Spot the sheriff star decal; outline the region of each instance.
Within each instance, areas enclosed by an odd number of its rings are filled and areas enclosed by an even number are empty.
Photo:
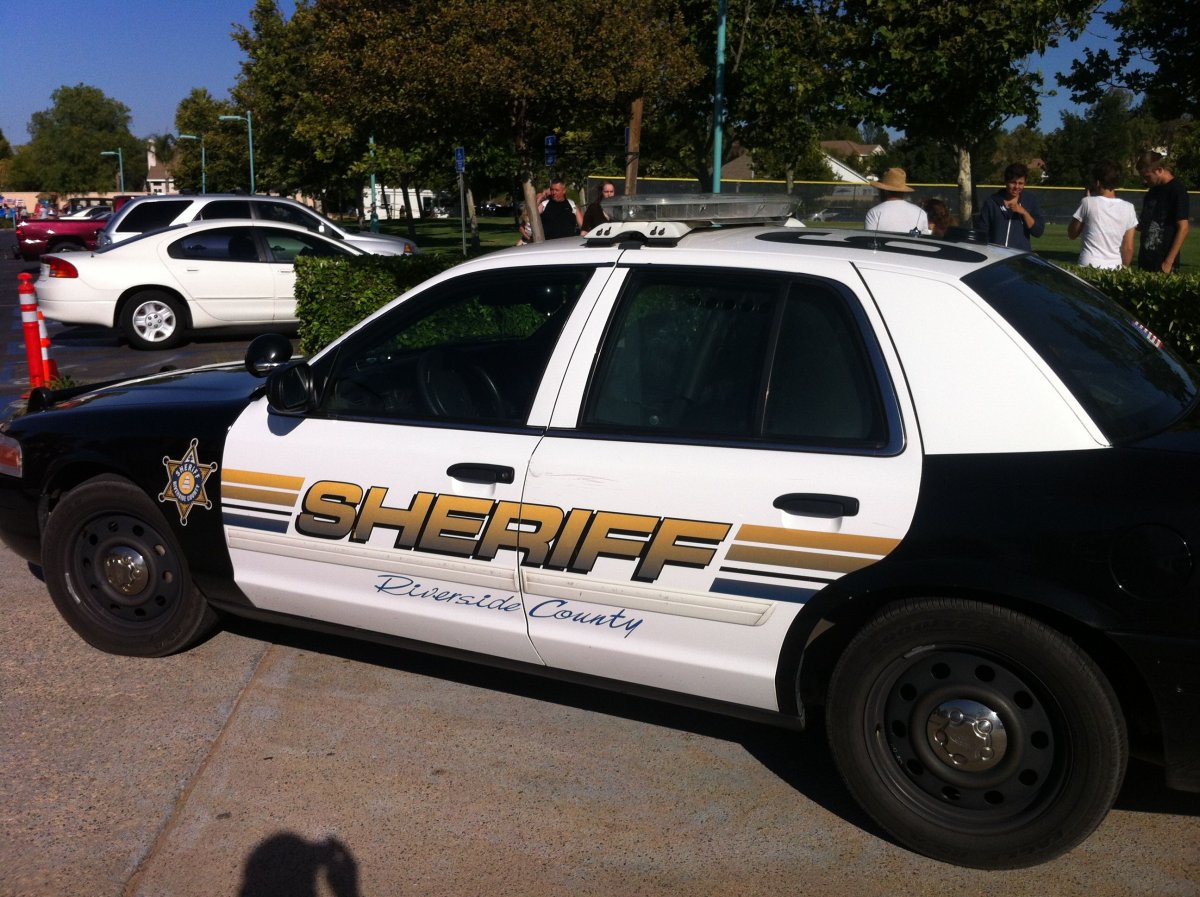
[[[159,494],[158,500],[165,503],[170,502],[176,503],[182,525],[187,526],[187,517],[194,506],[201,506],[211,510],[212,504],[205,491],[206,480],[217,470],[217,463],[203,464],[197,459],[197,450],[198,440],[192,439],[187,451],[181,460],[173,460],[168,457],[162,459],[167,472],[167,483],[163,492]]]

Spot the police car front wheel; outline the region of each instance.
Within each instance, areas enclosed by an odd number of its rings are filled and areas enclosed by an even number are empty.
[[[1106,816],[1121,785],[1128,756],[1127,734],[1117,698],[1094,662],[1069,639],[1038,621],[1000,607],[964,600],[930,599],[899,603],[877,614],[849,644],[831,678],[826,719],[830,746],[850,790],[862,807],[902,844],[937,859],[978,868],[1019,868],[1052,859],[1082,841]]]
[[[91,645],[109,653],[134,656],[162,656],[182,650],[201,638],[216,623],[216,615],[193,585],[181,549],[158,509],[142,491],[123,478],[106,475],[89,480],[65,494],[49,516],[43,542],[43,567],[48,588],[56,607],[71,627]]]

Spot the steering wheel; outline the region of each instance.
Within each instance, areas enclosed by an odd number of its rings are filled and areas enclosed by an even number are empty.
[[[442,347],[437,347],[424,352],[416,365],[417,385],[420,396],[427,409],[436,416],[442,417],[495,419],[503,417],[505,407],[497,386],[485,369],[478,365],[457,363],[457,354]]]

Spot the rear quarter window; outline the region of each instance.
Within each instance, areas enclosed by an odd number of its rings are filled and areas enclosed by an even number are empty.
[[[1129,442],[1164,430],[1188,411],[1196,397],[1197,382],[1191,369],[1133,315],[1089,285],[1035,256],[1021,256],[970,274],[962,280],[998,311],[1045,360],[1113,443]]]
[[[127,213],[117,222],[116,231],[123,233],[143,233],[164,228],[171,224],[192,205],[192,200],[182,199],[142,203],[132,205]]]

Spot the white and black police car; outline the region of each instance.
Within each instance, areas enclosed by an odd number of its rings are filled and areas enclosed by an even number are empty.
[[[508,250],[461,264],[402,296],[308,360],[291,360],[288,341],[265,335],[251,344],[244,367],[211,368],[30,396],[29,410],[0,429],[0,537],[42,574],[61,615],[95,648],[125,655],[162,655],[189,647],[228,614],[267,618],[510,666],[799,727],[820,706],[833,754],[855,799],[903,845],[948,862],[987,869],[1033,865],[1071,849],[1102,821],[1117,796],[1131,751],[1158,759],[1172,788],[1200,791],[1200,413],[1197,377],[1153,332],[1081,281],[1032,255],[969,242],[770,224],[732,226],[733,207],[700,196],[680,205],[634,197],[584,241],[565,240]]]

